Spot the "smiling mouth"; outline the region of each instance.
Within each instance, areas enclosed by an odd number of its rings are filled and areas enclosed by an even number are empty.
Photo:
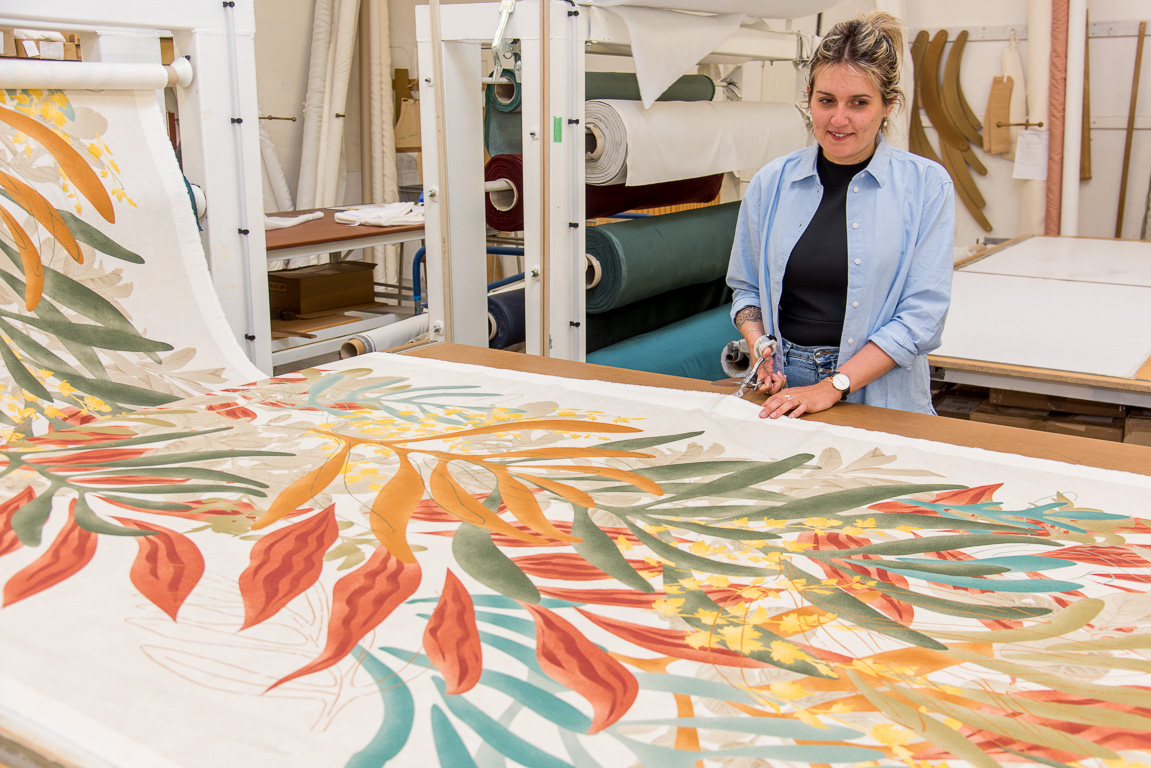
[[[830,135],[838,139],[849,138],[852,134],[848,133],[840,133],[829,131]]]

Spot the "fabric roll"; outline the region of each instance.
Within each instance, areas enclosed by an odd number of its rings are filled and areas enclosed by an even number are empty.
[[[663,102],[645,110],[638,102],[593,100],[587,102],[585,110],[586,129],[594,141],[586,156],[586,182],[597,185],[626,184],[635,186],[747,169],[758,169],[774,158],[804,146],[807,140],[806,128],[798,110],[790,103],[740,102]]]
[[[343,343],[340,349],[340,358],[345,359],[363,354],[391,349],[407,343],[427,333],[429,328],[429,315],[426,313],[412,316],[351,337]]]
[[[1049,142],[1046,187],[1045,235],[1059,235],[1061,229],[1064,135],[1065,121],[1069,0],[1052,0],[1051,50],[1049,72],[1050,83],[1048,96]]]
[[[723,178],[722,173],[706,177],[633,187],[624,185],[586,186],[586,218],[608,217],[629,210],[695,203],[705,203],[714,200],[719,193]],[[521,155],[499,155],[491,158],[485,166],[485,181],[506,180],[514,189],[488,192],[485,201],[486,221],[488,226],[499,231],[519,231],[523,229],[523,164]]]
[[[520,86],[513,69],[504,69],[500,75],[511,82],[504,84],[488,84],[485,89],[484,132],[485,147],[490,156],[522,153],[522,119],[520,114],[521,98]],[[640,100],[639,83],[634,73],[586,72],[585,77],[585,99]],[[705,75],[686,75],[681,77],[659,96],[658,101],[710,101],[715,95],[714,81]]]
[[[585,319],[586,331],[586,351],[590,353],[659,329],[717,307],[729,305],[732,295],[725,276],[710,282],[682,287],[598,314],[587,314]]]
[[[635,337],[587,355],[587,362],[600,365],[714,381],[726,377],[720,362],[721,352],[728,343],[740,337],[731,322],[727,306],[721,306],[652,332]]]
[[[726,275],[740,203],[737,202],[587,228],[586,241],[587,253],[599,261],[602,271],[601,282],[586,293],[586,311],[591,314],[603,312],[678,288],[712,281]]]
[[[518,289],[488,295],[489,348],[504,349],[524,342],[526,338],[525,303],[525,290]]]

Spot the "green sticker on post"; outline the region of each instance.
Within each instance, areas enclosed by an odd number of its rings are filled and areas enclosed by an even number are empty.
[[[558,116],[553,116],[553,143],[562,143],[562,119]]]

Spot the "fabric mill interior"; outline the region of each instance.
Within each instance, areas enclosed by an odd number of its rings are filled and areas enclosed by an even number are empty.
[[[1146,0],[285,0],[55,1],[0,6],[0,359],[0,768],[503,766],[847,766],[851,768],[1149,768],[1151,755],[1151,78],[1145,76]]]

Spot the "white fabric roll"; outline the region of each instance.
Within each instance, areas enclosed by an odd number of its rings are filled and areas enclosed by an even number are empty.
[[[332,0],[315,0],[309,68],[303,115],[300,167],[296,197],[296,203],[305,209],[317,207],[315,202],[321,130],[325,117],[324,98],[329,40],[331,33],[332,11]]]
[[[287,211],[294,210],[292,195],[268,127],[264,121],[259,121],[259,135],[262,161],[264,170],[275,202],[277,211]],[[262,112],[258,105],[258,112]]]
[[[35,59],[0,59],[0,81],[7,87],[46,89],[131,90],[162,89],[169,84],[169,70],[160,64],[134,63],[101,63],[50,61]]]
[[[424,313],[351,337],[341,346],[340,355],[342,359],[393,348],[413,340],[429,330],[429,313]]]
[[[806,145],[806,128],[798,111],[793,104],[750,102],[658,102],[646,111],[639,102],[611,100],[586,102],[585,119],[588,130],[598,137],[602,153],[587,156],[586,181],[597,185],[625,183],[634,186],[702,176],[718,173],[760,168],[772,159]]]
[[[835,5],[840,0],[584,0],[581,4],[605,7],[632,6],[712,13],[741,13],[763,18],[776,18],[787,19],[814,15]]]
[[[1027,99],[1027,120],[1033,123],[1044,122],[1043,129],[1032,126],[1032,130],[1048,131],[1049,76],[1051,47],[1052,7],[1049,0],[1028,0],[1028,26],[1026,87]],[[1029,180],[1023,182],[1020,211],[1019,234],[1043,234],[1045,230],[1046,196],[1046,182],[1041,180]]]
[[[386,226],[395,226],[423,224],[425,220],[424,204],[420,203],[398,202],[393,203],[374,205],[370,204],[352,207],[338,212],[334,215],[334,220],[339,223],[351,225]]]
[[[1066,86],[1063,153],[1062,213],[1059,233],[1064,236],[1077,236],[1079,231],[1080,166],[1082,150],[1082,128],[1085,82],[1087,15],[1087,0],[1070,0],[1069,7]]]

